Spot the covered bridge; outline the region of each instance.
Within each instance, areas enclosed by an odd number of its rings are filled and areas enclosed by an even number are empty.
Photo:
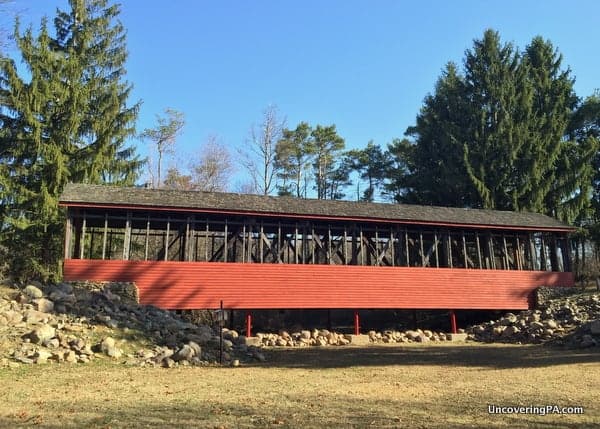
[[[568,234],[573,228],[545,215],[531,213],[409,205],[301,199],[228,193],[217,193],[69,184],[60,198],[61,205],[67,208],[64,270],[64,280],[124,281],[137,283],[141,303],[168,309],[216,309],[223,302],[225,308],[248,310],[248,328],[252,309],[528,309],[534,289],[540,286],[573,286],[574,280],[571,265]],[[358,314],[355,310],[355,327],[358,331]]]

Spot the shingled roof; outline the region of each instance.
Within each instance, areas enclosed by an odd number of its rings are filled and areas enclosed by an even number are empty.
[[[68,184],[60,198],[61,206],[83,206],[100,207],[113,206],[135,208],[162,208],[183,209],[193,211],[215,211],[252,213],[258,215],[280,215],[328,218],[349,218],[356,219],[405,222],[425,224],[453,224],[507,228],[557,230],[567,231],[575,229],[551,217],[536,213],[414,205],[307,199],[303,199],[231,193],[186,191],[129,187],[118,187],[99,185]]]

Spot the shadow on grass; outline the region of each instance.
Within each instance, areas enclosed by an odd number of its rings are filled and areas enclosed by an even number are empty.
[[[399,365],[403,366],[420,365],[448,365],[460,367],[485,367],[497,369],[547,367],[557,365],[591,363],[600,363],[600,349],[570,350],[538,345],[514,346],[491,344],[466,345],[398,346],[334,347],[291,349],[282,349],[272,348],[267,351],[267,366],[272,367],[295,368],[339,368],[359,366],[376,366]]]
[[[518,427],[538,427],[542,428],[571,427],[578,422],[577,427],[592,427],[587,416],[567,416],[570,424],[558,415],[535,416],[529,415],[489,415],[484,398],[481,403],[474,402],[472,397],[459,402],[447,397],[426,400],[420,399],[413,400],[388,398],[373,399],[355,398],[348,395],[336,396],[314,391],[307,394],[281,394],[277,399],[269,398],[265,401],[264,395],[249,400],[251,405],[243,405],[226,398],[179,400],[150,400],[141,397],[139,402],[123,404],[117,398],[101,400],[94,402],[82,400],[67,401],[59,400],[49,401],[47,405],[56,411],[47,413],[34,407],[6,416],[0,416],[0,427],[34,427],[51,429],[88,428],[183,428],[247,428],[260,427],[295,428],[346,427],[359,428],[370,427],[385,428],[408,427],[436,428],[481,427],[495,428]]]

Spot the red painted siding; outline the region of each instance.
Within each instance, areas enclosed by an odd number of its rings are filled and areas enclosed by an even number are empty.
[[[344,308],[480,309],[527,309],[531,293],[537,286],[572,286],[574,282],[573,274],[552,272],[403,267],[375,267],[355,266],[184,262],[99,260],[69,259],[64,262],[64,279],[68,281],[81,280],[110,281],[134,281],[138,285],[141,303],[169,309],[193,309],[218,308],[221,299],[226,308],[247,309]]]

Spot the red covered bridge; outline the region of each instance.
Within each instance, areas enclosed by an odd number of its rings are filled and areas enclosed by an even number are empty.
[[[69,184],[59,200],[67,209],[64,272],[64,280],[125,281],[137,283],[141,303],[168,309],[216,309],[222,300],[226,309],[446,309],[528,309],[534,289],[540,286],[572,286],[574,282],[571,266],[568,233],[574,229],[544,214],[408,205],[301,199],[225,193],[196,192]],[[358,328],[358,314],[355,310],[355,324]]]

